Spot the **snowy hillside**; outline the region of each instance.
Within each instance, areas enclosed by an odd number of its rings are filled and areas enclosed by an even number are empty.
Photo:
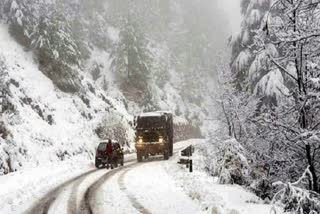
[[[103,76],[93,83],[88,73],[82,73],[82,82],[83,88],[76,94],[65,93],[59,90],[48,77],[39,70],[39,66],[36,62],[32,51],[26,52],[9,34],[7,25],[0,24],[0,56],[2,83],[4,87],[2,103],[2,110],[7,113],[2,114],[3,131],[7,136],[2,135],[0,146],[1,159],[0,174],[11,172],[23,168],[37,166],[43,163],[54,162],[71,158],[78,155],[86,159],[92,159],[95,148],[101,136],[97,131],[99,127],[103,127],[110,133],[103,133],[102,137],[121,137],[122,141],[133,142],[134,132],[129,123],[133,119],[132,115],[142,111],[136,103],[126,99],[119,89],[113,73],[108,72],[110,68],[110,61],[106,60],[109,56],[107,52],[100,50],[93,50],[91,59],[87,63],[88,70],[96,65],[101,67]],[[176,140],[185,139],[192,136],[200,136],[198,129],[194,128],[182,117],[178,117],[174,120],[178,127]],[[165,88],[168,101],[161,101],[162,109],[175,109],[177,105],[184,106],[184,104],[174,88],[169,83]],[[108,90],[103,90],[105,78],[107,80]],[[122,133],[115,133],[120,126]],[[128,114],[127,107],[131,111]],[[165,92],[157,89],[161,93]]]
[[[0,174],[16,170],[22,167],[39,165],[43,162],[51,162],[63,160],[76,155],[80,155],[84,158],[92,157],[95,147],[99,140],[97,135],[94,131],[106,116],[111,115],[118,115],[123,118],[122,122],[127,129],[127,134],[128,138],[133,137],[128,122],[131,118],[121,103],[107,96],[104,91],[96,87],[93,82],[86,78],[82,80],[83,87],[78,94],[71,94],[63,93],[53,85],[52,81],[45,76],[38,68],[38,66],[34,61],[32,52],[25,52],[21,46],[15,42],[8,32],[8,26],[0,24],[0,59],[2,67],[1,74],[4,74],[4,80],[8,101],[10,103],[2,103],[2,108],[13,108],[7,113],[2,115],[2,119],[5,127],[9,133],[6,140],[10,143],[0,143],[0,161],[2,164],[0,167]]]
[[[178,0],[174,2],[164,1],[141,1],[129,9],[133,11],[129,20],[127,8],[132,2],[104,1],[95,0],[89,1],[76,0],[72,1],[60,0],[56,1],[6,0],[0,2],[0,30],[0,78],[1,96],[0,140],[0,175],[30,166],[63,160],[76,156],[91,158],[95,147],[100,138],[117,138],[128,146],[133,142],[134,131],[130,125],[134,115],[147,111],[168,110],[176,114],[175,141],[206,135],[210,132],[210,118],[217,112],[211,108],[215,105],[215,56],[224,45],[226,31],[214,27],[224,20],[222,15],[217,13],[221,20],[210,25],[204,24],[212,19],[212,10],[216,10],[215,3],[211,2],[209,8],[205,2],[200,4],[188,3]],[[189,12],[196,6],[203,22],[200,26],[189,19]],[[208,41],[215,37],[215,44]],[[222,36],[216,37],[217,30]],[[204,33],[199,36],[200,29]],[[147,4],[150,8],[145,10]]]

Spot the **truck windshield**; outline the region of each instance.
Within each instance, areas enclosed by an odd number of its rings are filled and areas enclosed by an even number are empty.
[[[105,151],[107,146],[107,143],[100,143],[98,147],[98,150],[101,151]]]

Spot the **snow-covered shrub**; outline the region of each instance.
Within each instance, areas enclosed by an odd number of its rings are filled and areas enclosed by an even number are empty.
[[[4,148],[5,144],[5,140],[0,137],[0,175],[6,174],[10,172],[7,160],[8,160],[8,155],[5,153]]]
[[[272,183],[269,177],[266,177],[264,173],[258,173],[254,172],[259,176],[255,176],[250,178],[253,179],[251,185],[250,183],[250,188],[256,195],[265,200],[269,200],[272,198],[273,194],[273,190]],[[256,171],[253,168],[252,172]]]
[[[16,171],[20,164],[19,161],[18,155],[18,151],[12,141],[10,137],[7,136],[6,139],[2,138],[1,133],[0,134],[0,175],[6,174]]]
[[[212,138],[205,143],[206,144],[199,145],[197,149],[195,151],[200,153],[203,158],[200,164],[201,164],[202,170],[206,171],[209,175],[214,176],[218,176],[217,163],[218,157],[217,146],[220,141],[216,139]]]
[[[113,112],[111,112],[105,117],[95,131],[97,131],[96,132],[100,139],[113,139],[118,141],[121,145],[125,146],[130,147],[129,143],[130,133],[129,133],[132,128],[130,127],[129,123],[126,119],[121,116],[120,116]]]
[[[275,185],[279,185],[283,188],[278,192],[276,193],[272,201],[272,203],[279,206],[283,206],[285,212],[292,214],[316,214],[320,213],[320,194],[313,191],[308,190],[305,188],[308,184],[308,177],[312,176],[308,168],[303,175],[297,182],[293,183],[288,182],[288,183],[277,182]]]
[[[0,139],[2,138],[3,141],[7,138],[10,132],[9,131],[5,125],[4,121],[2,119],[3,114],[8,111],[12,110],[14,108],[8,99],[9,94],[8,87],[8,71],[5,63],[5,59],[0,55]]]
[[[0,119],[0,137],[3,141],[4,140],[9,136],[10,132],[7,128],[4,123],[1,119],[1,117]],[[2,116],[1,112],[0,114],[0,117]]]
[[[224,148],[220,151],[221,153],[221,158],[218,162],[219,183],[224,184],[230,183],[233,184],[233,183],[242,185],[246,183],[249,173],[249,166],[247,160],[248,159],[244,156],[245,152],[244,148],[241,145],[237,140],[233,139],[230,139],[223,142],[223,146]]]

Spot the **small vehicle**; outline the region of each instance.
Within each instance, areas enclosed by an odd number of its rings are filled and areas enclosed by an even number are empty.
[[[98,146],[96,151],[95,164],[96,168],[100,168],[102,166],[109,168],[109,166],[112,168],[118,167],[118,165],[119,165],[123,166],[124,162],[124,155],[123,150],[118,142],[113,140],[112,143],[112,152],[113,150],[111,157],[108,156],[107,149],[108,140],[106,140],[101,142],[100,142]]]
[[[137,159],[140,163],[143,159],[147,159],[149,156],[162,155],[166,161],[173,155],[173,115],[169,112],[150,112],[148,113],[144,113],[140,115],[135,117],[136,140],[135,146],[137,153]]]

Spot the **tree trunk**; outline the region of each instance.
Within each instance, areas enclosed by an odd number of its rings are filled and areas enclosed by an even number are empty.
[[[298,80],[297,80],[299,92],[300,96],[304,97],[307,95],[307,91],[304,83],[303,62],[303,45],[302,43],[294,42],[293,44],[295,51],[295,65],[297,73],[297,76]],[[314,165],[313,159],[311,153],[311,147],[308,143],[305,147],[306,152],[306,156],[311,174],[312,178],[309,178],[309,185],[310,189],[314,191],[319,193],[318,180]],[[304,105],[300,111],[300,126],[303,130],[307,130],[308,128],[307,114],[307,110]],[[297,33],[297,11],[293,9],[293,31]],[[297,102],[301,102],[299,96]]]
[[[225,107],[223,101],[221,102],[223,103],[221,103],[224,114],[227,122],[228,128],[228,135],[231,137],[233,137],[232,130],[232,125],[230,121],[229,117],[225,109]]]
[[[318,182],[317,182],[318,180],[315,170],[314,164],[311,153],[311,147],[308,143],[306,146],[306,153],[309,166],[309,169],[311,173],[312,177],[310,183],[311,181],[311,185],[312,189],[310,190],[316,191],[314,192],[320,193],[319,191]]]

